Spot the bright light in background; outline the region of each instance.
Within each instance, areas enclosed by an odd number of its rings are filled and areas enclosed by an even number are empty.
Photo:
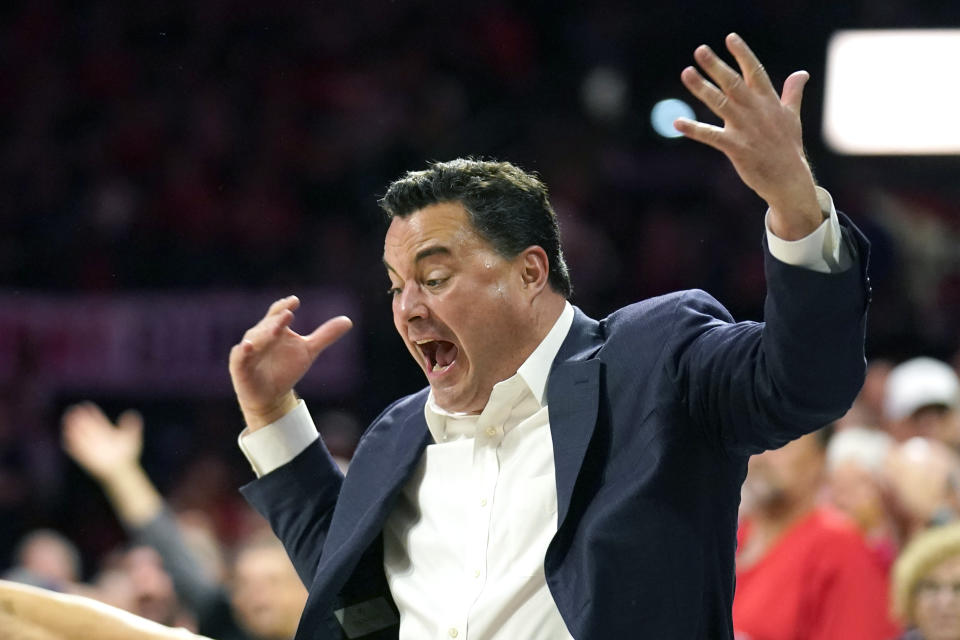
[[[694,119],[694,113],[691,107],[686,103],[679,99],[667,99],[659,101],[655,104],[651,111],[650,119],[653,129],[661,136],[668,138],[682,137],[682,134],[674,128],[673,123],[676,118],[682,117],[690,119]]]
[[[912,30],[862,30],[837,32],[828,44],[824,103],[823,134],[827,144],[837,152],[851,154],[905,154],[916,155],[960,153],[960,82],[956,71],[960,60],[960,29],[944,29]]]

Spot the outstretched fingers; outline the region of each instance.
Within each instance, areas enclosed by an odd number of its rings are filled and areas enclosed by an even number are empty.
[[[705,105],[716,115],[722,119],[726,116],[725,109],[728,103],[728,99],[727,95],[707,80],[698,72],[696,68],[689,66],[684,69],[681,74],[681,80],[687,89]]]
[[[265,317],[268,317],[277,314],[286,310],[294,311],[299,307],[300,303],[299,299],[296,295],[291,295],[280,299],[271,304]]]
[[[725,62],[707,45],[703,44],[696,48],[694,52],[694,59],[724,93],[734,98],[741,97],[737,95],[743,91],[743,80],[740,75]]]
[[[62,418],[62,441],[65,449],[75,458],[83,457],[85,453],[97,450],[104,439],[112,436],[114,431],[113,425],[108,418],[96,404],[87,401],[71,407],[65,412]]]
[[[810,77],[809,73],[803,70],[794,72],[788,77],[784,83],[781,99],[781,103],[786,107],[799,116],[800,112],[804,88]]]
[[[142,435],[144,425],[142,415],[136,410],[130,409],[125,411],[118,417],[117,424],[117,428],[122,431],[135,434]]]
[[[723,151],[723,129],[714,125],[703,123],[685,118],[677,118],[673,123],[675,128],[687,138],[706,144],[718,150]]]
[[[737,33],[732,33],[727,36],[725,41],[728,49],[736,60],[746,85],[753,90],[763,93],[776,95],[776,92],[764,67],[745,41]]]
[[[799,231],[807,229],[811,221],[820,219],[813,179],[802,150],[802,129],[799,115],[804,85],[809,77],[805,72],[797,72],[790,76],[784,86],[782,95],[778,95],[762,65],[744,41],[736,34],[729,34],[725,43],[739,65],[739,73],[722,61],[709,47],[702,45],[695,50],[694,57],[701,70],[717,84],[712,84],[691,66],[683,70],[681,78],[685,86],[724,122],[721,127],[680,118],[673,125],[684,136],[717,149],[726,155],[745,184],[755,191],[777,214],[778,226],[790,236],[801,237]],[[800,214],[782,220],[779,211],[784,208]]]
[[[685,86],[716,115],[725,121],[737,118],[740,113],[737,107],[751,104],[757,98],[776,98],[776,93],[763,66],[749,47],[736,33],[730,33],[726,39],[727,47],[737,61],[739,72],[731,67],[707,45],[701,45],[694,50],[694,59],[709,79],[703,77],[695,67],[688,67],[683,70],[681,78]]]
[[[86,401],[71,407],[63,414],[62,421],[65,429],[78,433],[88,433],[92,430],[108,428],[113,428],[110,420],[96,404]]]
[[[262,319],[245,333],[239,347],[242,355],[246,355],[262,349],[278,339],[288,329],[294,318],[293,310],[299,306],[299,300],[292,296],[275,302]]]
[[[346,316],[337,316],[325,322],[304,338],[311,353],[314,357],[322,351],[342,337],[345,333],[351,329],[353,325],[352,321]]]

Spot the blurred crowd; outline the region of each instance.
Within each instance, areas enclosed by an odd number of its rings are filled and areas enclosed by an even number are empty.
[[[826,39],[835,28],[956,25],[960,9],[951,3],[897,0],[830,3],[690,2],[685,9],[625,1],[437,3],[428,0],[265,3],[250,0],[144,3],[38,1],[5,3],[0,12],[0,281],[3,292],[99,296],[144,291],[283,290],[324,286],[346,289],[360,301],[362,386],[321,403],[320,430],[346,465],[363,425],[396,397],[423,384],[390,323],[380,256],[385,225],[375,201],[389,180],[432,159],[478,154],[508,159],[539,173],[551,189],[575,286],[574,303],[595,317],[636,299],[694,285],[709,290],[741,320],[762,317],[761,203],[741,185],[720,153],[656,136],[646,122],[651,105],[663,97],[683,97],[678,78],[696,45],[737,29],[752,45],[776,82],[801,65],[814,72],[805,107],[806,139],[819,179],[871,238],[874,299],[868,329],[869,377],[852,413],[829,429],[753,460],[745,485],[735,615],[742,638],[816,637],[775,635],[816,616],[848,630],[869,611],[878,637],[960,638],[960,545],[957,528],[960,441],[954,355],[960,345],[960,221],[956,180],[939,180],[941,164],[838,159],[820,145],[816,110]],[[159,398],[148,389],[124,397],[50,389],[31,376],[29,345],[14,383],[0,386],[0,572],[19,580],[90,595],[165,623],[184,624],[214,638],[289,638],[305,594],[281,551],[237,495],[236,487],[252,475],[234,446],[240,418],[229,397]],[[92,404],[71,405],[91,396],[110,414],[135,404],[146,418],[124,413],[115,426]],[[762,617],[779,628],[751,627]]]
[[[960,637],[960,381],[954,368],[941,360],[918,356],[898,364],[876,359],[870,364],[864,388],[849,413],[838,422],[778,449],[752,457],[742,493],[734,616],[739,638],[895,638],[903,628],[907,638],[946,640]],[[785,634],[784,630],[800,630],[794,635]]]
[[[165,625],[187,628],[218,640],[288,640],[292,638],[308,593],[288,559],[283,547],[262,522],[253,523],[231,546],[220,539],[206,514],[190,510],[175,512],[161,495],[140,462],[143,445],[143,420],[134,410],[123,413],[115,426],[96,405],[85,403],[71,407],[63,416],[63,443],[65,451],[102,488],[128,538],[102,558],[90,578],[84,581],[79,551],[67,535],[48,529],[31,530],[16,547],[13,565],[2,577],[44,588],[93,598]]]

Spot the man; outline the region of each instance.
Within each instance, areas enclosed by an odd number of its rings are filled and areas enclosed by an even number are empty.
[[[915,357],[894,367],[886,378],[884,404],[888,430],[900,442],[915,437],[934,438],[960,451],[960,382],[955,371],[947,363],[928,357]]]
[[[898,551],[899,539],[895,520],[890,508],[888,489],[884,476],[884,468],[894,444],[892,438],[884,431],[855,426],[849,426],[838,431],[830,438],[825,455],[825,478],[826,500],[835,508],[847,515],[857,526],[874,556],[884,570],[888,572]]]
[[[749,454],[784,443],[845,413],[862,382],[866,243],[847,223],[842,233],[828,195],[817,191],[802,150],[799,110],[805,71],[790,75],[779,98],[758,61],[741,38],[732,33],[726,40],[744,75],[736,73],[704,45],[694,55],[715,85],[690,66],[680,76],[687,87],[726,122],[723,128],[680,119],[675,125],[686,135],[726,152],[744,181],[769,203],[767,240],[780,259],[768,256],[767,324],[734,324],[726,311],[703,291],[685,292],[630,305],[598,323],[568,304],[569,281],[561,254],[555,217],[541,182],[510,164],[458,160],[409,174],[392,184],[381,203],[392,220],[383,245],[395,326],[430,386],[393,404],[367,429],[344,479],[328,456],[292,388],[322,350],[350,328],[348,318],[334,318],[304,337],[289,330],[297,298],[279,299],[231,352],[230,371],[247,427],[239,441],[259,477],[243,493],[272,523],[310,592],[296,638],[454,638],[487,639],[730,638],[737,501]]]
[[[740,524],[733,617],[737,640],[788,640],[801,637],[807,640],[873,640],[893,638],[900,632],[888,617],[886,568],[871,552],[855,523],[837,510],[818,504],[818,495],[823,484],[825,463],[824,434],[820,432],[806,435],[782,447],[752,457],[744,487],[744,502],[749,503],[748,514]]]
[[[15,565],[2,576],[6,579],[60,591],[66,591],[72,588],[79,580],[81,568],[80,554],[75,545],[60,533],[47,529],[39,529],[30,532],[21,540],[15,551]]]
[[[890,510],[898,531],[901,546],[905,546],[912,538],[929,527],[945,524],[957,520],[960,509],[960,456],[946,444],[932,438],[914,437],[893,447],[886,460],[883,469],[883,483],[886,488]]]
[[[266,537],[255,537],[242,544],[236,552],[229,593],[186,542],[184,532],[140,462],[143,445],[143,419],[136,411],[123,412],[114,426],[99,407],[91,403],[82,403],[69,408],[63,415],[63,445],[69,456],[101,485],[122,524],[139,546],[126,553],[126,563],[133,585],[124,591],[131,597],[130,609],[148,618],[164,622],[173,608],[174,589],[196,615],[200,633],[222,640],[289,640],[294,634],[306,597],[306,593],[277,539],[268,533]]]
[[[302,584],[293,569],[282,545],[271,533],[267,532],[265,536],[257,536],[242,544],[233,563],[230,599],[234,615],[242,629],[254,640],[288,640],[294,636],[307,595]]]

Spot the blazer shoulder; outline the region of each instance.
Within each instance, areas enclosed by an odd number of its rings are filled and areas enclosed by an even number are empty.
[[[613,335],[619,330],[649,327],[657,327],[668,332],[684,319],[693,316],[707,316],[723,322],[733,322],[732,316],[722,304],[706,291],[699,289],[691,289],[674,292],[640,301],[617,310],[604,320],[608,335]]]
[[[418,412],[422,413],[430,390],[428,386],[415,393],[399,398],[386,407],[369,425],[364,433],[364,437],[371,432],[390,428],[395,425],[402,423],[412,415]]]

